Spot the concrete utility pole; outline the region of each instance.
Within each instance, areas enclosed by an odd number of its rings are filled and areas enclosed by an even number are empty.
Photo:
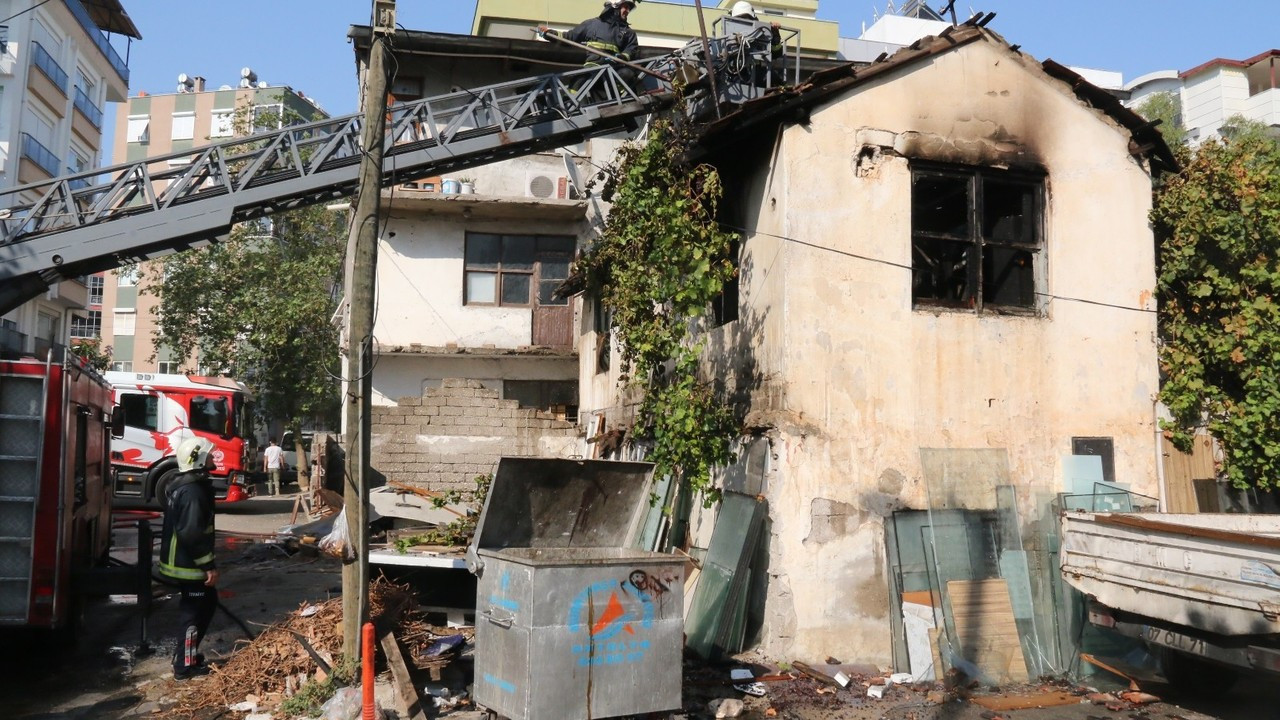
[[[348,306],[344,444],[346,448],[346,476],[344,486],[344,503],[349,540],[355,559],[344,562],[342,577],[343,601],[343,652],[349,658],[358,658],[360,649],[360,628],[369,616],[368,514],[371,383],[375,289],[380,196],[387,104],[386,35],[395,32],[395,0],[374,0],[372,25],[374,29],[362,98],[364,111],[362,145],[365,151],[361,162],[357,200],[349,235],[346,263],[346,295]]]

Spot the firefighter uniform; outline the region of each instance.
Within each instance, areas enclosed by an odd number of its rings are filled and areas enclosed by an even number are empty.
[[[175,582],[180,589],[179,616],[180,635],[173,660],[174,678],[182,679],[206,672],[198,649],[217,607],[217,589],[208,583],[210,572],[215,571],[214,552],[214,493],[205,463],[208,452],[213,447],[192,449],[187,444],[202,442],[194,440],[183,443],[178,449],[180,473],[169,486],[158,568],[161,575]]]
[[[619,3],[607,3],[598,17],[586,20],[564,34],[567,39],[617,57],[622,60],[630,62],[635,60],[638,49],[638,41],[636,35],[620,12]],[[583,66],[599,65],[603,59],[593,54],[588,54]]]

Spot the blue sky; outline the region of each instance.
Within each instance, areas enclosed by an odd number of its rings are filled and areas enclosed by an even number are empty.
[[[290,86],[316,99],[334,116],[356,110],[354,57],[345,35],[350,24],[367,24],[372,2],[362,0],[122,0],[144,37],[130,48],[131,92],[173,93],[178,73],[205,76],[211,87],[236,83],[242,66],[252,67],[262,81]],[[1243,59],[1280,46],[1280,13],[1274,0],[1237,0],[1229,4],[1213,0],[990,0],[956,3],[962,17],[971,9],[998,13],[990,27],[1040,60],[1051,58],[1064,64],[1121,71],[1127,80],[1157,69],[1185,70],[1215,57]],[[475,6],[474,0],[398,0],[399,23],[408,29],[469,33]],[[821,0],[818,16],[840,22],[842,36],[855,37],[878,9],[882,13],[887,0]],[[581,0],[584,18],[598,11],[596,0]],[[535,9],[543,0],[527,0]]]

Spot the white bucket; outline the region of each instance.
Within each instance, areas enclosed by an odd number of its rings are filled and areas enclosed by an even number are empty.
[[[460,194],[460,184],[458,180],[454,179],[442,179],[441,189],[443,194]]]

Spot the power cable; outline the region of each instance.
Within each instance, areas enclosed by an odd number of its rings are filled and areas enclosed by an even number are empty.
[[[16,18],[24,14],[32,11],[40,7],[51,0],[40,0],[42,1],[32,6],[1,20],[0,19],[0,24],[4,24],[11,20]]]

